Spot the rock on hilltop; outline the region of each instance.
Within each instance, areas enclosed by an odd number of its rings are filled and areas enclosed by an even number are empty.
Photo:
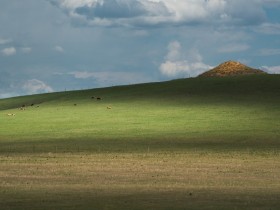
[[[222,77],[231,76],[244,75],[261,74],[265,74],[267,73],[261,70],[252,68],[245,65],[239,62],[233,61],[227,61],[212,69],[199,75],[199,77]]]

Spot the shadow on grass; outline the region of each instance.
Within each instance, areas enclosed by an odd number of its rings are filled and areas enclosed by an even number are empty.
[[[167,191],[162,190],[152,189],[142,192],[137,192],[137,190],[95,190],[77,191],[73,190],[51,191],[40,192],[28,191],[9,191],[5,193],[1,192],[0,202],[1,208],[13,210],[24,209],[34,210],[37,209],[91,209],[118,209],[122,210],[131,209],[139,210],[146,209],[160,209],[164,210],[177,209],[175,210],[184,209],[279,209],[280,205],[279,192],[272,192],[268,190],[256,191],[251,191],[247,189],[200,189],[191,189]]]
[[[0,153],[12,153],[16,154],[31,153],[43,153],[47,152],[56,153],[77,153],[81,152],[100,153],[132,153],[137,152],[141,153],[156,152],[172,152],[197,151],[216,152],[239,151],[249,151],[253,152],[272,151],[279,153],[280,149],[280,142],[276,139],[267,139],[247,137],[237,138],[192,138],[175,138],[165,137],[167,138],[138,139],[140,138],[104,139],[46,139],[30,141],[25,140],[17,141],[0,141]]]

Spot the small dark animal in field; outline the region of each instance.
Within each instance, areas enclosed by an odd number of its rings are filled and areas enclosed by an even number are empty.
[[[191,193],[190,191],[189,196],[192,196],[192,192]]]
[[[25,104],[24,104],[20,107],[25,107]]]
[[[103,99],[100,97],[95,98],[98,100],[99,100]]]
[[[74,106],[77,106],[77,104],[74,104]]]
[[[33,102],[31,105],[32,106],[34,106]]]
[[[107,109],[112,109],[112,107],[111,106],[107,106]]]
[[[41,106],[37,105],[36,108],[39,108]]]
[[[93,97],[92,95],[91,99],[95,99],[94,95]]]

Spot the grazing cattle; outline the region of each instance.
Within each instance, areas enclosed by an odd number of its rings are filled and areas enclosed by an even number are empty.
[[[33,102],[31,105],[32,106],[34,106]]]
[[[92,95],[91,99],[95,99],[94,95],[93,97]]]
[[[100,97],[95,98],[98,100],[99,100],[103,99]]]

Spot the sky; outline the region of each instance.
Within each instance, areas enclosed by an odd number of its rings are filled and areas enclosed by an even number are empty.
[[[163,81],[180,78],[194,77],[228,60],[236,60],[252,67],[261,69],[270,73],[280,74],[280,0],[252,0],[248,1],[240,0],[0,0],[0,98],[4,98],[22,95],[71,90],[77,90],[129,84]]]

